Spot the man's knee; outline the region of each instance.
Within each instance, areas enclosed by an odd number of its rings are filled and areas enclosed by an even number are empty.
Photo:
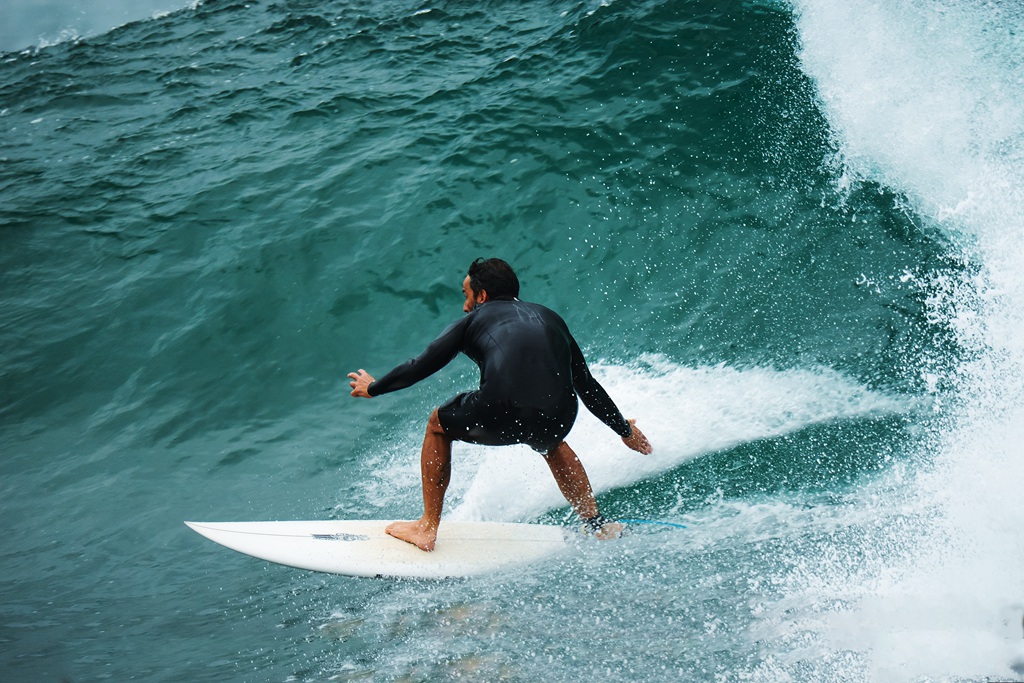
[[[438,409],[435,409],[429,416],[427,426],[427,435],[434,435],[446,438],[448,438],[440,421]]]

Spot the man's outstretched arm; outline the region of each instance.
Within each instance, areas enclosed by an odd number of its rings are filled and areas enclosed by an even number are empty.
[[[372,398],[377,396],[406,388],[433,374],[449,363],[460,352],[466,317],[448,327],[438,338],[434,340],[422,354],[398,366],[388,373],[378,382],[363,369],[346,375],[352,380],[352,397]]]
[[[574,386],[581,400],[590,412],[619,434],[626,446],[639,453],[650,454],[654,449],[647,438],[635,425],[635,419],[626,420],[605,390],[593,376],[577,343],[572,339],[572,369]]]

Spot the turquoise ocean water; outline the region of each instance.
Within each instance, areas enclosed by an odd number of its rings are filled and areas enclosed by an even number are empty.
[[[210,0],[79,39],[34,43],[0,54],[0,680],[20,681],[1023,681],[1024,674],[1024,14],[1015,4],[949,0],[637,1],[509,3]],[[461,312],[460,279],[475,256],[503,256],[520,270],[524,297],[562,312],[609,392],[652,438],[656,453],[638,457],[588,414],[570,435],[609,515],[685,523],[687,530],[651,529],[524,568],[460,582],[395,582],[342,578],[270,565],[215,546],[182,526],[182,520],[401,518],[419,514],[418,445],[429,410],[478,378],[464,357],[416,388],[369,402],[349,399],[345,373],[361,367],[380,374],[417,352]],[[457,446],[447,512],[452,518],[573,523],[541,461],[526,448],[491,449]]]

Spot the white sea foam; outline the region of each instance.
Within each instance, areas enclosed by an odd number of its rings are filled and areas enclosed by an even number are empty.
[[[683,367],[656,356],[648,356],[635,365],[597,364],[593,370],[627,416],[635,418],[656,449],[648,457],[626,449],[617,436],[584,409],[567,440],[582,460],[597,493],[653,477],[703,454],[729,448],[745,442],[779,436],[825,421],[910,411],[916,403],[912,400],[871,391],[828,367],[805,370],[738,369],[725,366],[694,368]],[[455,488],[453,497],[462,501],[452,510],[452,517],[466,519],[520,520],[566,504],[541,458],[524,447],[515,447],[522,452],[510,453],[508,449],[460,449],[457,478],[470,483],[461,491]],[[473,467],[476,473],[465,475]]]
[[[852,680],[848,652],[864,659],[863,676],[877,681],[995,677],[1006,679],[1024,672],[1021,620],[1024,603],[1024,343],[1024,13],[1014,4],[909,0],[867,2],[795,0],[804,68],[815,82],[849,177],[877,181],[903,193],[931,228],[946,234],[957,256],[969,265],[968,275],[933,296],[933,319],[952,328],[965,348],[964,361],[950,379],[956,388],[951,410],[936,439],[937,449],[921,456],[929,464],[901,496],[871,504],[878,515],[914,515],[922,524],[905,528],[899,550],[874,554],[874,567],[852,569],[828,558],[828,548],[796,570],[792,598],[805,604],[842,603],[842,608],[811,614],[798,626],[821,636],[816,660],[835,664],[818,675],[836,680]],[[781,666],[768,678],[788,679],[793,671]]]

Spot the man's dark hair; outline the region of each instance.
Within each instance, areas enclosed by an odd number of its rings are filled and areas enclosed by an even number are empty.
[[[470,286],[474,292],[486,291],[489,298],[494,299],[505,297],[518,297],[520,286],[519,281],[514,271],[509,264],[498,258],[483,259],[478,257],[469,267]]]

